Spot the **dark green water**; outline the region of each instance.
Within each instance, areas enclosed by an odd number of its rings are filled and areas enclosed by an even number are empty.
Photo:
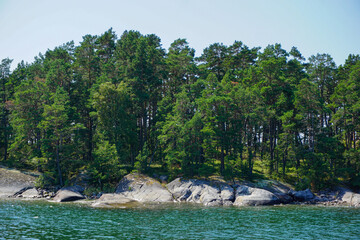
[[[29,202],[21,201],[4,201],[0,202],[0,239],[360,239],[360,209],[340,207],[292,206],[262,207],[246,207],[242,208],[228,207],[203,207],[195,205],[179,204],[138,206],[128,209],[94,209],[88,206],[76,204],[59,204],[36,201]]]

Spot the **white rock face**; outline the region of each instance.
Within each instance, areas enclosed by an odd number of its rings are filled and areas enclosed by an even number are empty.
[[[147,176],[139,174],[129,174],[122,179],[116,189],[115,194],[121,194],[125,197],[139,202],[172,202],[173,200],[172,194],[156,180]]]
[[[279,198],[269,191],[263,189],[257,188],[253,188],[248,186],[242,185],[241,185],[237,187],[235,195],[236,199],[235,198],[234,206],[251,206],[268,205],[275,204],[279,202]]]
[[[15,195],[16,193],[20,192],[24,189],[29,188],[33,188],[34,186],[34,182],[36,181],[36,177],[26,174],[14,169],[10,169],[0,166],[0,198],[11,197]]]
[[[188,180],[182,180],[178,178],[168,184],[167,187],[177,201],[182,201],[195,203],[199,203],[203,204],[207,206],[228,205],[232,205],[234,198],[234,192],[232,187],[224,183],[201,180],[192,179]]]
[[[38,192],[35,188],[32,188],[27,190],[21,194],[23,196],[21,197],[28,198],[39,198],[40,196]]]
[[[343,195],[342,200],[343,201],[351,205],[351,206],[360,207],[360,194],[359,194],[352,192],[348,191]]]

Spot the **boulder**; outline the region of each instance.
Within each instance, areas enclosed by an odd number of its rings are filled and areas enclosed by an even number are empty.
[[[277,192],[273,192],[274,195],[278,198],[280,203],[284,204],[288,204],[292,202],[293,202],[293,198],[287,194],[285,193]]]
[[[267,190],[273,193],[279,199],[280,203],[287,204],[293,201],[293,198],[288,194],[292,189],[284,184],[278,181],[272,180],[263,180],[262,182],[264,186],[262,187],[258,187]]]
[[[78,191],[83,189],[76,186],[70,186],[72,187],[67,187],[63,188],[58,191],[53,199],[53,201],[60,202],[76,201],[77,200],[85,199],[85,197]]]
[[[224,184],[220,186],[221,193],[220,194],[222,201],[222,205],[224,205],[228,206],[233,205],[233,203],[235,199],[234,188],[229,185],[226,185]]]
[[[328,189],[320,191],[316,194],[319,195],[313,200],[318,200],[316,201],[324,203],[329,202],[334,202],[339,200],[341,201],[342,194],[344,193],[343,190],[344,189],[340,187],[336,187],[332,189]]]
[[[27,189],[35,187],[34,186],[34,184],[36,180],[36,176],[13,169],[5,168],[7,167],[0,166],[0,198],[5,197],[10,197],[19,195],[19,193],[21,193]]]
[[[34,188],[31,188],[25,191],[21,194],[23,198],[40,198],[41,196],[38,191]]]
[[[295,191],[291,190],[289,191],[289,195],[293,197],[296,201],[311,201],[315,196],[311,191],[310,189],[305,189],[307,190],[299,191]]]
[[[266,189],[255,188],[243,185],[241,185],[237,187],[235,195],[236,199],[235,198],[234,206],[252,206],[267,205],[271,205],[275,204],[280,203],[280,201],[278,197],[274,194],[269,191],[265,190]]]
[[[192,193],[190,189],[193,183],[191,180],[183,181],[182,182],[180,178],[178,178],[166,185],[166,186],[173,196],[175,200],[180,201],[186,201]]]
[[[177,201],[183,201],[195,203],[199,203],[203,204],[207,206],[228,205],[232,205],[234,198],[234,193],[232,187],[224,183],[215,181],[197,180],[196,179],[184,180],[177,178],[168,184],[167,187]]]
[[[134,202],[134,200],[128,198],[121,194],[104,194],[91,205],[94,207],[118,207],[128,203]]]
[[[171,193],[156,180],[147,176],[140,174],[129,174],[124,177],[120,182],[117,187],[115,193],[120,194],[127,198],[140,202],[172,202],[173,200]]]
[[[360,194],[355,193],[350,191],[346,191],[342,197],[342,201],[352,206],[359,207],[360,207]]]

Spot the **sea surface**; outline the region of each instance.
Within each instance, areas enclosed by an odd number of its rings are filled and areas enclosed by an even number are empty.
[[[360,239],[360,208],[342,207],[302,206],[297,205],[262,207],[206,207],[189,204],[159,204],[135,205],[128,208],[118,209],[96,209],[84,204],[68,203],[50,203],[43,201],[0,200],[0,239]]]

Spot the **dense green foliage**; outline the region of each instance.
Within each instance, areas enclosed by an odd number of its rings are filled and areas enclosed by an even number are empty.
[[[144,172],[156,171],[174,176],[204,176],[220,174],[229,179],[238,178],[250,179],[261,173],[269,177],[295,181],[300,185],[320,189],[341,180],[360,187],[360,55],[350,55],[344,64],[337,67],[329,54],[319,54],[312,56],[306,61],[294,46],[289,53],[278,44],[270,45],[264,49],[248,47],[241,42],[236,41],[230,47],[217,43],[209,45],[197,59],[185,39],[176,39],[167,51],[161,47],[160,38],[154,35],[143,35],[135,31],[125,31],[119,39],[111,29],[99,36],[86,35],[78,47],[71,42],[39,55],[32,64],[20,63],[14,71],[10,72],[11,59],[2,60],[0,71],[0,103],[1,139],[0,144],[1,164],[37,170],[43,173],[42,179],[43,183],[64,185],[81,173],[87,173],[94,185],[103,186],[117,181],[121,175],[133,170]]]

